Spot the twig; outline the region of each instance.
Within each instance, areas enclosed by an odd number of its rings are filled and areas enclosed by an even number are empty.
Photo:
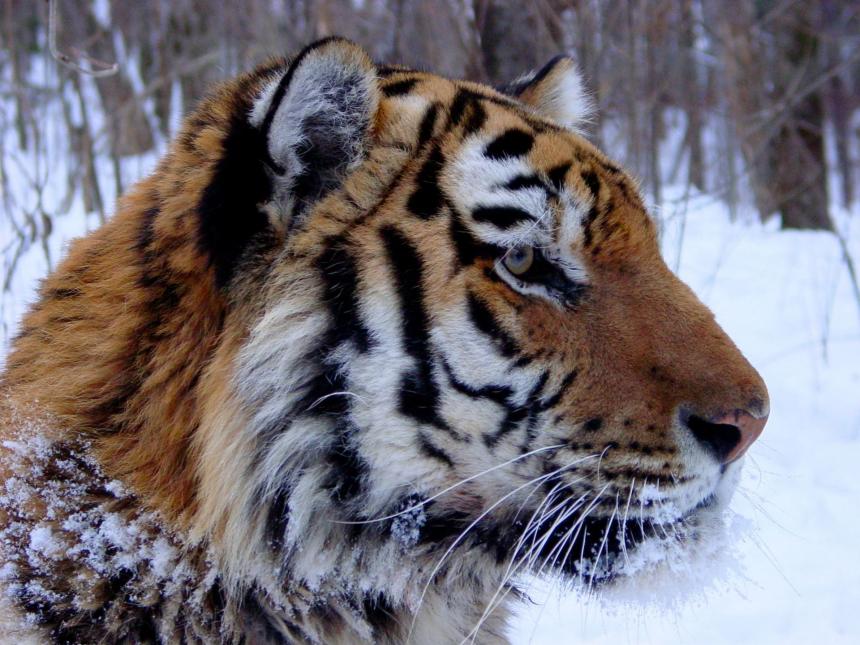
[[[57,26],[58,22],[56,0],[48,0],[49,6],[49,49],[52,57],[64,66],[76,72],[98,78],[110,76],[116,74],[119,69],[119,64],[115,62],[111,64],[92,57],[81,51],[73,48],[71,51],[77,59],[61,51],[57,43]],[[89,69],[81,66],[77,61],[82,61],[88,62]]]
[[[845,238],[834,223],[833,231],[836,237],[839,242],[845,264],[848,271],[854,293],[856,303],[858,307],[858,312],[860,312],[860,286],[852,256]]]

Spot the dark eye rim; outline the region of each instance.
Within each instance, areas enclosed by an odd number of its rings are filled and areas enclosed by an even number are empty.
[[[506,249],[499,255],[497,265],[502,267],[512,280],[531,285],[539,285],[543,287],[552,295],[561,300],[568,306],[572,306],[578,303],[587,289],[587,284],[573,281],[568,276],[559,266],[547,258],[544,252],[538,247],[533,247],[533,260],[530,268],[521,274],[515,274],[507,268],[504,262],[506,256],[510,249]]]

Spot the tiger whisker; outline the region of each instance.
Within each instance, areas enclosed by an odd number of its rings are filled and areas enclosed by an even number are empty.
[[[503,577],[503,580],[508,577],[514,562],[525,541],[534,535],[547,515],[549,506],[555,499],[557,490],[564,485],[564,482],[559,482],[550,492],[536,509],[532,513],[526,526],[518,539],[510,562]],[[550,511],[550,515],[555,512],[563,506],[564,500]],[[539,512],[540,514],[536,522],[535,519]]]
[[[576,460],[557,469],[528,481],[509,492],[499,499],[486,509],[466,527],[448,548],[435,566],[422,590],[407,636],[406,643],[410,641],[420,610],[427,592],[434,578],[447,558],[472,529],[485,517],[507,499],[514,495],[524,488],[530,485],[538,485],[545,480],[583,460]]]
[[[630,504],[635,484],[635,478],[633,476],[625,508],[624,517],[622,522],[621,547],[625,559],[625,563],[629,566],[630,562],[626,545],[626,530],[629,514]]]
[[[518,541],[501,582],[497,588],[478,624],[478,627],[494,609],[493,604],[497,596],[505,586],[513,577],[525,559],[535,546],[535,539],[545,519],[553,515],[568,504],[570,500],[564,499],[558,505],[547,511],[548,506],[544,508],[537,522],[533,521],[535,516],[540,508],[536,509]],[[529,537],[533,538],[532,543],[521,559],[519,556],[520,550]],[[564,483],[560,482],[546,498],[550,500],[550,494],[554,501],[556,489]],[[563,521],[562,517],[566,517],[563,513],[552,526],[556,526],[559,520]]]
[[[555,566],[558,556],[565,545],[565,541],[570,532],[579,524],[579,519],[566,533],[564,537],[552,550],[546,557],[543,563],[537,572],[536,576],[540,576],[552,557],[552,566]],[[572,503],[570,508],[560,517],[548,531],[551,536],[557,525],[564,521],[580,508],[588,494],[586,493]]]
[[[571,483],[559,482],[548,494],[531,516],[517,543],[506,570],[505,574],[475,627],[460,643],[464,643],[471,638],[474,641],[481,626],[498,607],[510,591],[511,587],[507,585],[524,563],[530,566],[534,560],[531,556],[541,550],[554,529],[562,519],[558,517],[548,531],[540,532],[545,520],[553,515],[570,503],[569,497],[550,509],[550,505],[554,502],[559,488],[563,485],[569,486],[583,480],[580,478]],[[529,537],[532,539],[527,551],[518,557],[520,550]],[[539,511],[541,515],[534,521]],[[541,543],[536,544],[539,538]],[[577,462],[572,462],[568,467]],[[542,539],[537,537],[543,535]]]
[[[510,591],[511,587],[507,585],[519,568],[524,564],[532,562],[530,555],[534,552],[539,552],[551,535],[553,529],[560,521],[564,521],[560,515],[550,529],[543,531],[540,543],[536,545],[534,538],[528,550],[518,561],[516,551],[512,558],[507,571],[496,591],[490,600],[477,624],[461,642],[461,645],[468,640],[474,641],[482,625],[499,606]],[[549,511],[545,510],[541,515],[539,521],[535,523],[533,534],[537,535],[544,520],[548,516],[550,517],[569,502],[569,500],[564,500]],[[511,566],[516,561],[516,565],[511,571]]]
[[[578,536],[581,531],[588,514],[588,513],[579,518],[567,532],[556,548],[560,548],[559,553],[564,549],[564,555],[561,562],[560,568],[563,570]],[[546,607],[546,602],[541,607],[536,619],[532,634],[532,638]],[[546,562],[546,561],[536,575],[536,577],[540,577]],[[555,555],[552,566],[556,566],[558,555]],[[586,495],[582,495],[577,501],[584,499]],[[528,587],[526,594],[530,589]]]
[[[608,543],[608,537],[611,530],[611,526],[618,510],[617,503],[617,496],[616,499],[616,505],[611,516],[610,517],[607,524],[596,557],[595,555],[594,564],[589,581],[588,592],[590,594],[592,589],[594,580],[599,562],[601,554],[604,548]],[[607,560],[608,558],[608,547],[607,549]]]
[[[313,401],[305,411],[311,411],[327,399],[340,396],[349,396],[353,397],[366,405],[368,404],[365,398],[353,392],[347,391],[340,392],[332,392],[322,396]]]
[[[776,520],[773,516],[761,503],[754,500],[752,496],[754,493],[742,486],[738,486],[737,490],[752,506],[759,513],[773,524],[785,532],[795,537],[801,537],[795,532],[791,531],[788,527]]]
[[[585,510],[568,532],[562,542],[562,547],[566,541],[570,541],[567,551],[568,555],[575,541],[584,525],[587,518],[599,502],[602,495],[608,486],[608,483],[602,490],[598,492],[595,498],[589,504]],[[535,562],[533,558],[528,561],[530,566]],[[587,496],[586,493],[577,500],[578,502]],[[562,565],[566,562],[566,555]],[[544,569],[541,566],[541,571]]]
[[[461,486],[482,476],[530,456],[538,453],[560,448],[565,444],[555,444],[530,451],[461,480],[447,487],[441,491],[399,512],[377,518],[365,520],[348,521],[342,520],[329,520],[334,523],[350,525],[374,523],[392,519],[411,512],[422,507],[428,503],[453,490]],[[590,455],[582,460],[592,458],[597,455]]]
[[[589,507],[577,523],[570,531],[576,531],[570,535],[565,537],[566,542],[569,542],[567,549],[561,563],[561,567],[563,570],[566,565],[567,561],[579,535],[585,525],[585,521],[590,513],[592,507]]]

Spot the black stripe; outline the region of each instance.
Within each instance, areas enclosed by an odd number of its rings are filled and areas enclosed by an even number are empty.
[[[456,391],[473,399],[487,399],[492,401],[501,405],[506,405],[508,400],[513,394],[512,389],[506,386],[492,385],[483,386],[476,388],[459,380],[454,373],[448,362],[443,359],[442,364],[451,385]]]
[[[135,286],[141,288],[146,298],[139,311],[142,322],[130,340],[126,349],[125,365],[117,372],[119,376],[113,381],[110,397],[102,399],[88,411],[91,425],[108,430],[115,430],[114,417],[123,413],[132,397],[138,392],[143,380],[152,368],[149,364],[156,347],[164,338],[162,327],[165,321],[172,319],[185,291],[185,286],[167,278],[172,272],[167,265],[167,256],[152,248],[155,238],[155,222],[160,211],[158,207],[152,207],[143,213],[133,249],[138,255],[137,261],[139,273]],[[62,322],[57,319],[50,322]]]
[[[421,529],[419,540],[423,544],[439,544],[445,540],[458,537],[473,519],[467,513],[457,510],[443,509],[431,501],[423,506],[427,513],[425,522]]]
[[[466,267],[472,265],[477,259],[484,258],[489,259],[500,257],[504,252],[504,248],[487,243],[475,237],[462,220],[461,215],[453,210],[450,219],[449,230],[457,255],[460,267]]]
[[[362,492],[364,481],[370,468],[360,454],[352,439],[357,429],[346,420],[342,420],[336,429],[337,437],[333,446],[329,449],[327,458],[330,468],[330,473],[323,486],[331,495],[336,502],[344,502],[355,498]]]
[[[392,226],[385,226],[380,231],[391,268],[398,295],[402,320],[402,341],[404,351],[415,359],[417,365],[402,376],[399,407],[401,413],[419,421],[452,432],[449,427],[439,415],[440,395],[432,368],[431,350],[429,336],[429,317],[426,310],[423,280],[423,265],[418,251],[398,229]]]
[[[477,133],[484,125],[487,119],[487,115],[485,109],[477,99],[470,103],[467,115],[463,122],[463,137]]]
[[[519,349],[516,342],[501,326],[485,303],[476,296],[470,292],[467,299],[469,315],[475,327],[489,337],[493,343],[505,357],[515,356]]]
[[[480,101],[480,96],[468,90],[460,89],[452,102],[449,112],[449,119],[451,126],[463,125],[463,137],[473,134],[481,129],[486,121],[487,117],[486,112]]]
[[[584,245],[586,248],[591,246],[593,239],[593,232],[592,227],[599,215],[599,211],[597,205],[593,205],[588,212],[583,218],[581,224],[583,228],[583,237]]]
[[[419,128],[419,134],[417,144],[418,149],[422,148],[431,138],[433,134],[439,107],[439,103],[433,103],[427,110],[423,118]]]
[[[76,288],[67,288],[58,288],[51,290],[47,296],[49,298],[58,300],[76,298],[82,295],[81,290]]]
[[[521,95],[524,91],[540,83],[555,67],[563,59],[568,57],[561,54],[554,57],[537,72],[533,75],[529,76],[524,80],[518,83],[512,83],[498,88],[502,93],[517,96]]]
[[[495,207],[478,207],[472,212],[472,216],[476,221],[489,223],[501,229],[508,229],[518,225],[524,222],[532,222],[536,220],[532,215],[525,211],[516,207],[500,206]]]
[[[441,462],[450,467],[454,467],[454,463],[451,457],[443,450],[435,445],[425,433],[418,431],[418,437],[419,447],[424,454]]]
[[[517,407],[515,408],[508,408],[506,415],[495,433],[486,433],[482,435],[483,442],[489,447],[493,447],[505,436],[516,429],[521,422],[527,417],[529,411],[527,407]]]
[[[524,420],[528,420],[527,429],[530,438],[536,422],[538,415],[542,410],[540,403],[537,399],[548,381],[549,371],[543,371],[526,396],[526,405],[515,407],[507,406],[507,414],[494,434],[484,434],[482,438],[487,446],[492,448],[506,435],[517,429]]]
[[[385,593],[366,591],[363,596],[361,608],[364,618],[372,628],[375,641],[392,640],[391,633],[395,631],[398,625],[398,617],[395,606],[389,601]]]
[[[621,174],[621,168],[614,164],[610,162],[599,162],[602,168],[610,174],[615,175]]]
[[[472,100],[472,94],[467,90],[460,89],[456,94],[449,110],[449,119],[452,126],[458,125],[463,117],[467,106]]]
[[[381,228],[380,233],[388,256],[401,305],[404,350],[414,357],[420,358],[428,354],[429,324],[424,302],[423,267],[418,251],[408,239],[394,226],[388,225]]]
[[[409,93],[417,83],[419,79],[411,78],[401,80],[382,86],[382,92],[388,97],[394,97]]]
[[[560,384],[556,392],[552,396],[541,403],[539,407],[541,412],[552,408],[556,406],[564,394],[577,377],[578,371],[574,369],[566,375]]]
[[[587,214],[582,221],[584,242],[586,247],[590,246],[593,240],[593,226],[595,222],[600,215],[601,211],[598,204],[598,200],[600,185],[600,181],[592,169],[581,173],[582,178],[591,193],[593,197],[592,205]]]
[[[423,219],[429,219],[438,213],[443,201],[443,195],[439,183],[439,174],[444,163],[444,157],[439,147],[435,146],[430,152],[416,177],[416,188],[407,201],[407,209],[415,215]]]
[[[563,189],[565,182],[565,178],[571,166],[571,163],[564,163],[554,167],[547,172],[547,175],[550,181],[557,191],[561,191]]]
[[[265,530],[269,548],[278,551],[283,548],[288,524],[290,510],[289,506],[290,486],[283,482],[269,503],[269,507],[266,514]]]
[[[484,153],[487,158],[499,160],[506,158],[516,158],[527,154],[532,148],[534,141],[534,137],[529,133],[519,129],[513,128],[508,130],[498,137],[487,146]]]
[[[599,197],[600,182],[596,174],[593,170],[588,170],[581,173],[581,176],[584,182],[591,193],[596,204]]]
[[[209,257],[214,268],[216,284],[219,288],[226,287],[233,275],[235,266],[254,237],[268,229],[268,218],[258,209],[258,204],[264,203],[270,195],[269,179],[261,161],[267,153],[263,136],[246,121],[250,105],[242,103],[235,108],[227,134],[222,145],[222,152],[209,183],[204,190],[197,208],[199,248]]]
[[[505,189],[514,191],[519,190],[526,190],[534,188],[537,188],[547,192],[551,192],[551,190],[544,181],[535,175],[519,175],[508,181],[504,186]]]
[[[352,340],[359,351],[364,352],[370,348],[370,335],[360,316],[360,305],[358,281],[358,272],[354,258],[348,249],[345,241],[340,238],[334,238],[327,241],[325,250],[315,262],[324,286],[324,298],[331,314],[332,328],[331,344],[335,345],[347,340]]]
[[[422,74],[421,70],[418,70],[400,65],[395,65],[377,64],[377,75],[381,78],[386,78],[395,74]]]

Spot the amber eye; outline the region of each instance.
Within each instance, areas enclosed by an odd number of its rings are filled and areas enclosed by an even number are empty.
[[[514,275],[519,276],[527,272],[531,267],[534,261],[534,249],[530,246],[520,246],[509,250],[503,258],[503,262],[506,269]]]

